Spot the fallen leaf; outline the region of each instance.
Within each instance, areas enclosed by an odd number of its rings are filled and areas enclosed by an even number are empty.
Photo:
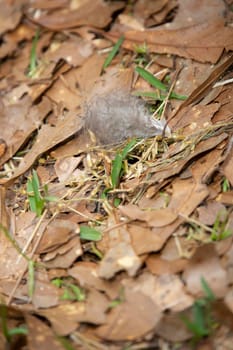
[[[86,289],[92,289],[94,288],[100,291],[102,291],[106,293],[111,299],[114,299],[118,297],[119,291],[119,287],[118,283],[113,284],[113,281],[107,281],[99,277],[98,272],[98,264],[91,262],[83,261],[79,261],[81,262],[76,263],[74,267],[70,268],[68,271],[69,275],[76,279],[81,287],[83,287]]]
[[[67,115],[65,120],[60,120],[55,127],[44,124],[39,131],[35,142],[30,152],[26,154],[26,156],[21,160],[20,165],[16,169],[10,179],[1,179],[0,183],[10,183],[19,176],[23,173],[30,168],[30,167],[39,156],[56,145],[69,137],[81,129],[82,125],[80,118],[72,113]]]
[[[125,206],[120,206],[119,208],[122,213],[123,214],[131,219],[137,220],[146,221],[149,226],[152,227],[162,227],[170,224],[176,220],[177,216],[175,212],[168,208],[152,210],[143,210],[138,207],[135,205],[130,204]]]
[[[169,261],[161,258],[155,254],[151,254],[146,260],[146,265],[149,271],[154,274],[156,275],[173,274],[183,271],[186,266],[188,261],[185,259],[178,259]]]
[[[155,276],[149,273],[145,272],[139,276],[139,278],[132,280],[123,280],[122,284],[124,285],[125,289],[125,294],[127,291],[134,292],[140,292],[146,295],[152,299],[155,304],[159,306],[160,310],[164,311],[166,310],[177,311],[181,311],[191,306],[193,302],[193,298],[189,295],[187,293],[182,282],[178,276],[169,274],[165,274],[160,276]]]
[[[39,18],[33,18],[29,15],[30,18],[35,22],[50,29],[55,30],[62,30],[70,28],[84,25],[93,26],[99,28],[106,27],[111,20],[111,16],[112,12],[110,6],[101,0],[96,0],[95,2],[88,0],[79,4],[78,9],[67,8],[51,12],[52,13],[44,14],[42,13]],[[101,13],[101,16],[96,16],[96,13]],[[119,9],[123,6],[118,6]]]
[[[34,306],[38,309],[39,308],[47,308],[52,307],[58,305],[61,294],[58,288],[55,287],[51,282],[48,277],[46,270],[36,270],[35,277],[33,294],[32,298],[32,302]]]
[[[38,311],[37,314],[47,318],[52,325],[52,327],[56,333],[56,334],[64,336],[69,334],[74,331],[79,326],[79,322],[85,322],[91,323],[97,325],[102,324],[106,322],[106,317],[105,313],[108,307],[109,303],[107,299],[103,294],[96,291],[92,291],[88,296],[86,302],[75,302],[67,304],[62,304],[56,307],[49,309]]]
[[[71,238],[68,242],[63,244],[62,246],[54,248],[52,251],[44,255],[42,260],[47,268],[69,268],[72,264],[78,257],[82,255],[82,248],[81,246],[79,237],[75,236],[75,237]]]
[[[159,321],[161,316],[161,312],[159,307],[154,304],[151,298],[145,295],[140,292],[130,291],[128,290],[125,296],[126,300],[119,305],[112,309],[109,313],[107,317],[106,324],[97,328],[95,333],[100,337],[106,340],[117,341],[121,341],[125,340],[130,341],[137,339],[145,335],[155,327]]]
[[[134,44],[141,45],[146,42],[148,47],[151,52],[168,53],[196,60],[202,62],[207,62],[216,63],[225,48],[227,52],[233,49],[232,30],[230,27],[225,27],[223,20],[217,20],[214,22],[205,22],[187,26],[183,28],[173,29],[163,29],[157,28],[152,30],[138,31],[128,31],[124,33],[125,39],[123,46],[127,49],[134,50]],[[115,41],[119,38],[119,33],[105,33],[106,37]]]
[[[25,313],[25,317],[27,325],[28,331],[27,339],[28,341],[28,346],[30,350],[42,350],[48,348],[51,350],[64,350],[64,348],[57,338],[56,336],[50,327],[44,322],[35,316]]]
[[[65,243],[72,237],[75,235],[78,228],[78,226],[74,223],[66,220],[56,219],[48,225],[37,248],[36,252],[40,254],[43,254],[53,250],[58,247]]]
[[[204,294],[201,283],[201,278],[204,278],[216,297],[222,297],[226,295],[227,289],[227,278],[226,271],[222,267],[219,260],[218,256],[214,248],[214,244],[208,244],[198,248],[197,250],[190,260],[183,274],[183,278],[187,286],[187,290],[191,293],[197,297],[203,296]]]
[[[126,242],[121,242],[115,246],[109,249],[100,263],[98,271],[98,275],[103,278],[109,279],[113,277],[117,272],[124,270],[128,272],[129,276],[134,276],[137,272],[141,265],[141,261],[134,251],[130,244]]]
[[[192,333],[188,330],[186,326],[182,320],[179,313],[173,313],[171,314],[167,314],[169,315],[164,314],[156,328],[156,334],[160,336],[169,341],[171,341],[175,343],[185,341],[191,338],[192,337]]]
[[[198,216],[198,220],[202,223],[206,225],[212,225],[218,220],[224,221],[227,213],[226,208],[222,204],[215,201],[207,201],[206,205],[205,206],[201,206],[197,208]]]
[[[1,121],[2,129],[1,127],[0,137],[6,141],[7,147],[5,154],[0,159],[0,164],[4,164],[23,144],[32,132],[36,130],[41,124],[43,120],[51,110],[51,103],[47,98],[43,98],[42,102],[39,104],[34,106],[30,106],[31,102],[30,98],[27,97],[17,103],[12,104],[9,106],[4,106],[1,112]]]

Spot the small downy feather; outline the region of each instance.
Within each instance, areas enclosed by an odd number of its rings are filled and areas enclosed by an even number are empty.
[[[143,138],[151,137],[156,135],[160,135],[163,133],[165,126],[165,121],[161,121],[154,118],[149,114],[144,101],[124,91],[112,91],[104,95],[95,95],[86,103],[84,111],[85,115],[85,128],[94,133],[98,143],[105,145],[115,144],[119,143],[128,138],[136,137]],[[169,128],[166,126],[166,136],[170,133]]]

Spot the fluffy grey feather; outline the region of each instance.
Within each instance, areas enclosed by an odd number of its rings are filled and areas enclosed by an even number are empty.
[[[105,95],[95,95],[86,103],[85,110],[85,127],[94,133],[98,142],[105,145],[112,144],[116,144],[128,138],[136,137],[140,137],[144,138],[162,134],[165,124],[165,122],[160,121],[150,116],[144,102],[138,98],[123,91],[118,91],[114,92],[110,92]]]

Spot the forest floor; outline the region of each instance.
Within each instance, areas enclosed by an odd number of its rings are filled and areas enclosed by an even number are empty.
[[[77,0],[1,0],[0,5],[0,92],[0,214],[0,297],[0,350],[63,350],[133,350],[144,349],[173,350],[233,350],[233,344],[233,135],[233,5],[231,0],[135,0],[131,1]],[[108,98],[119,92],[124,95],[135,95],[134,101],[143,100],[148,111],[162,128],[158,136],[143,138],[128,138],[116,145],[101,146],[95,136],[83,127],[90,108],[95,116],[93,102],[103,98],[114,117]],[[114,136],[115,119],[111,127],[102,131],[109,141]],[[119,106],[114,106],[116,113],[127,113],[120,101]]]

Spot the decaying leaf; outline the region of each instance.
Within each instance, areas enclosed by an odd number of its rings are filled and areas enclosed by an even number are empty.
[[[0,318],[1,322],[0,348],[37,350],[86,349],[191,349],[193,343],[197,349],[231,349],[233,316],[233,226],[232,153],[233,107],[232,52],[233,48],[232,7],[230,0],[137,0],[133,1],[49,0],[0,0],[0,60],[0,186],[1,231],[0,238]],[[191,321],[184,323],[184,316]]]

